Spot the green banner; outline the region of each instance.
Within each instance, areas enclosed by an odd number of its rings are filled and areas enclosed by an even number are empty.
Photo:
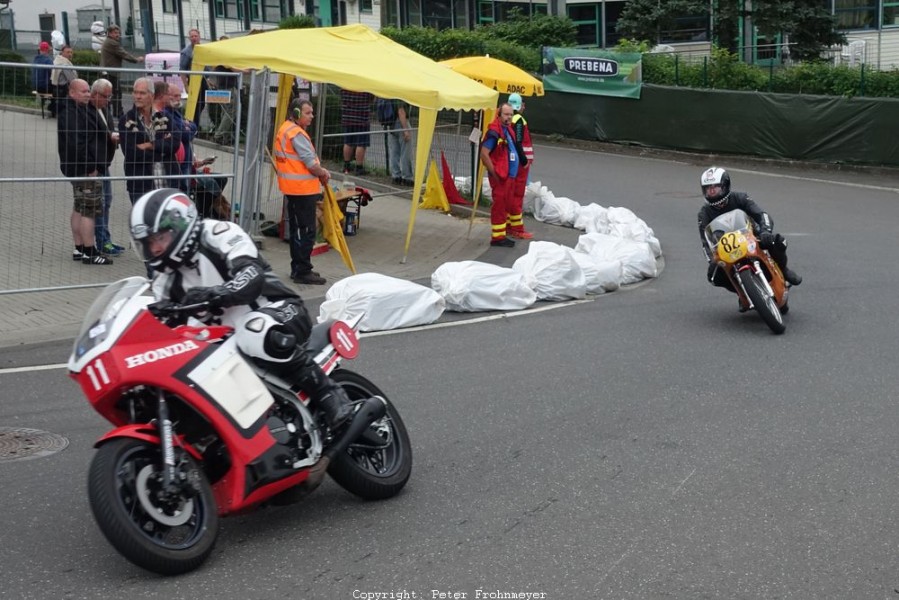
[[[594,49],[564,48],[542,47],[542,67],[544,90],[549,91],[610,96],[639,99],[642,85],[642,53],[625,53]]]

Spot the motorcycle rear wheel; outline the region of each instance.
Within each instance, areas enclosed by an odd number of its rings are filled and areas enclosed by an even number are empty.
[[[754,307],[763,320],[775,334],[781,334],[785,332],[786,327],[783,321],[783,317],[781,312],[777,305],[773,295],[768,294],[764,284],[760,281],[757,273],[749,269],[737,272],[742,284]]]
[[[351,493],[367,500],[377,500],[389,498],[400,492],[410,478],[412,465],[412,448],[406,428],[397,410],[382,391],[366,378],[354,372],[343,369],[339,369],[331,374],[332,379],[344,388],[351,400],[359,400],[378,395],[387,400],[386,415],[372,424],[363,436],[343,453],[335,457],[330,464],[328,472],[339,485]]]
[[[218,532],[219,521],[213,494],[205,475],[188,456],[190,474],[198,491],[189,497],[185,494],[164,505],[157,502],[157,475],[162,459],[159,447],[140,440],[125,438],[110,441],[99,448],[91,464],[88,479],[88,491],[91,509],[101,531],[114,548],[135,565],[163,575],[175,575],[197,569],[212,552]]]

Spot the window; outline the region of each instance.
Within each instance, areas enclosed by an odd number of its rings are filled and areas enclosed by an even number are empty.
[[[423,23],[421,22],[422,15],[421,0],[409,0],[407,5],[408,11],[408,25],[419,26]]]
[[[578,46],[584,46],[599,47],[602,43],[600,36],[600,12],[601,6],[596,4],[567,4],[567,16],[573,21],[577,28],[577,33],[576,42]]]
[[[366,13],[373,13],[373,0],[359,0],[360,11]]]
[[[478,24],[486,24],[495,22],[493,10],[493,2],[489,1],[479,0],[477,7],[478,12],[477,16]]]
[[[422,11],[423,25],[429,27],[439,30],[452,28],[452,17],[451,6],[444,0],[422,0]]]
[[[263,14],[262,21],[270,23],[278,23],[283,17],[287,16],[287,12],[282,4],[281,0],[262,0],[263,6]]]
[[[878,28],[877,0],[835,0],[835,14],[837,18],[837,28],[841,30],[864,29]]]
[[[889,1],[885,1],[883,4],[883,17],[882,26],[885,28],[899,26],[899,2]]]
[[[177,7],[176,0],[162,0],[162,7],[163,13],[168,14],[177,14]]]
[[[617,30],[617,22],[623,9],[625,2],[607,2],[605,5],[605,43],[604,47],[609,48],[617,45],[622,36]]]
[[[676,18],[673,29],[661,31],[659,37],[660,43],[669,43],[699,41],[707,41],[709,38],[709,15],[697,15],[693,16],[685,16]]]

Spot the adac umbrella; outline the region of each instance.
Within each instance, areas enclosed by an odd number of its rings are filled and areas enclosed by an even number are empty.
[[[542,82],[518,67],[507,62],[487,56],[471,56],[445,60],[438,63],[504,94],[518,93],[523,96],[542,96],[544,92]]]

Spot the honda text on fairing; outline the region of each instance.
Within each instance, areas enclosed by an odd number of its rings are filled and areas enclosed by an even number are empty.
[[[91,509],[101,531],[119,552],[136,565],[161,574],[181,574],[201,566],[213,550],[221,517],[266,503],[292,504],[317,487],[327,472],[343,488],[364,499],[388,499],[401,491],[411,475],[412,453],[408,434],[399,413],[383,392],[363,376],[340,367],[341,360],[355,358],[360,347],[356,329],[363,316],[314,326],[306,351],[346,392],[352,402],[352,417],[334,431],[301,391],[246,359],[238,349],[229,326],[193,324],[169,326],[186,315],[209,309],[201,304],[153,309],[148,280],[133,276],[109,285],[89,309],[68,363],[70,376],[77,381],[93,408],[116,427],[96,442],[97,452],[89,468],[88,491]]]

